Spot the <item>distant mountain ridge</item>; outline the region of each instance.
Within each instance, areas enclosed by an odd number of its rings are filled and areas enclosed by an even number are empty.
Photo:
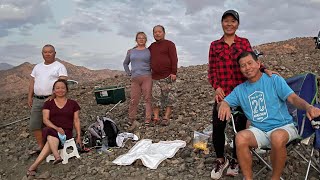
[[[2,77],[0,80],[0,98],[5,97],[27,93],[28,91],[29,82],[31,77],[30,75],[35,64],[33,64],[26,62],[7,70],[0,71],[0,77]],[[101,70],[91,70],[82,66],[77,66],[57,58],[55,59],[60,62],[66,66],[68,73],[68,78],[78,81],[79,83],[92,82],[103,80],[107,78],[112,78],[116,76],[122,75],[125,73],[121,71],[105,69]]]
[[[13,68],[14,66],[10,64],[6,63],[0,63],[0,71],[3,70],[7,70]]]
[[[289,77],[300,73],[307,72],[320,73],[320,50],[315,48],[314,38],[310,37],[305,37],[301,38],[295,38],[283,41],[268,43],[252,47],[265,54],[259,58],[268,69],[278,72],[284,77]],[[7,97],[20,94],[27,93],[30,79],[30,74],[35,64],[26,63],[20,65],[7,70],[0,71],[0,97]],[[77,81],[85,87],[89,83],[93,83],[99,85],[104,79],[111,78],[121,75],[125,75],[123,71],[109,70],[108,69],[102,70],[91,70],[82,66],[78,66],[56,59],[65,65],[68,71],[69,78]]]

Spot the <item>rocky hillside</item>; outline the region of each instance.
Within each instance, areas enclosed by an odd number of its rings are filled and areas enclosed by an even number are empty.
[[[268,68],[281,73],[285,77],[289,77],[299,73],[308,72],[313,72],[317,74],[320,72],[320,63],[319,65],[320,57],[320,50],[315,48],[314,38],[296,38],[285,41],[271,43],[260,45],[255,47],[264,53],[264,55],[261,59]]]
[[[100,154],[93,151],[81,155],[81,159],[71,159],[67,165],[54,165],[44,162],[39,168],[36,178],[49,179],[126,179],[149,180],[153,179],[192,180],[209,180],[215,156],[211,147],[209,155],[193,151],[192,145],[193,131],[201,131],[210,124],[212,106],[214,93],[207,80],[207,65],[199,65],[179,68],[177,84],[178,90],[178,103],[174,109],[171,124],[167,127],[146,127],[142,126],[134,132],[142,139],[152,139],[154,143],[163,140],[174,140],[179,139],[187,142],[187,146],[179,150],[175,156],[162,162],[156,170],[146,169],[139,160],[130,166],[118,166],[112,163],[115,158],[127,152],[136,143],[129,141],[124,148],[114,149],[113,152]],[[262,60],[267,67],[276,71],[285,77],[308,71],[319,73],[320,50],[315,50],[312,38],[297,38],[286,41],[262,45],[255,47],[266,53]],[[16,124],[1,128],[0,139],[0,158],[4,163],[0,163],[0,179],[26,179],[25,174],[27,168],[37,157],[28,155],[29,150],[36,146],[32,134],[28,131],[28,121],[22,121]],[[78,101],[82,109],[80,115],[82,129],[86,129],[94,120],[97,115],[103,115],[107,110],[111,109],[113,105],[98,105],[94,98],[94,86],[120,85],[124,86],[126,90],[127,101],[121,104],[110,113],[109,117],[116,121],[121,131],[126,131],[124,125],[127,121],[130,86],[130,79],[124,75],[119,77],[106,79],[102,81],[82,83],[72,88],[69,97]],[[26,96],[17,96],[13,98],[5,98],[0,105],[1,124],[6,124],[27,117],[29,113]],[[285,170],[284,179],[302,179],[307,165],[298,159],[296,154],[290,154]],[[320,176],[312,169],[308,179],[316,180]],[[269,179],[271,174],[264,170],[259,179]],[[143,106],[140,104],[138,118],[143,123]],[[254,161],[254,168],[262,167],[258,161]],[[241,175],[235,178],[225,177],[221,179],[242,179]],[[231,136],[231,126],[227,130],[229,139]],[[230,155],[231,150],[227,145],[226,152]],[[316,158],[320,154],[316,152]]]
[[[24,94],[28,92],[28,88],[30,79],[30,75],[32,70],[35,65],[26,62],[18,66],[7,70],[0,71],[0,76],[2,77],[0,80],[0,99],[12,96],[16,96]],[[102,70],[91,70],[87,68],[80,66],[76,66],[65,61],[58,59],[56,59],[65,65],[68,71],[69,78],[77,81],[80,83],[84,83],[93,81],[97,81],[123,74],[119,71],[106,69]]]

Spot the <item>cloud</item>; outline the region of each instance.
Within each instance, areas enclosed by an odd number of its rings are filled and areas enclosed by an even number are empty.
[[[102,0],[73,0],[77,6],[84,7],[91,7],[96,5],[97,3],[102,2],[104,1]]]
[[[289,1],[282,0],[278,1],[257,1],[249,0],[242,4],[244,5],[239,7],[240,19],[240,30],[244,32],[245,35],[249,35],[249,39],[256,44],[258,44],[273,41],[283,40],[294,37],[301,36],[309,36],[313,33],[319,30],[320,19],[318,17],[318,11],[320,8],[320,1],[314,1],[310,0],[304,1],[295,0]],[[276,8],[273,4],[278,4]]]
[[[16,29],[20,33],[23,35],[29,35],[30,30],[33,29],[33,26],[46,23],[52,18],[52,13],[47,0],[14,0],[16,1],[10,0],[2,0],[0,3],[0,37],[8,36],[12,31]]]
[[[201,0],[197,1],[191,0],[183,0],[184,4],[185,2],[186,10],[186,15],[192,15],[198,13],[200,11],[209,7],[212,11],[215,11],[217,9],[222,9],[220,8],[224,6],[224,1],[218,0]],[[216,8],[211,8],[214,7]]]
[[[0,37],[11,37],[12,33],[17,31],[26,36],[26,40],[38,39],[30,43],[29,45],[53,41],[56,45],[59,58],[67,60],[74,64],[86,66],[90,68],[111,68],[122,69],[122,63],[126,50],[134,45],[134,37],[137,31],[144,31],[148,37],[148,44],[153,43],[152,28],[159,23],[166,28],[166,38],[174,42],[178,50],[179,64],[184,66],[207,63],[209,46],[212,41],[220,38],[223,34],[221,26],[221,17],[224,11],[231,9],[237,10],[240,15],[240,25],[237,35],[248,38],[253,45],[303,36],[316,36],[320,30],[318,14],[320,7],[320,0],[293,0],[289,1],[283,0],[256,1],[252,0],[229,0],[225,1],[215,0],[113,0],[106,1],[100,0],[74,0],[62,9],[55,1],[49,0],[45,1],[35,0],[3,0],[0,5]],[[34,26],[40,24],[46,24],[48,30],[42,34],[34,34],[30,37]],[[11,60],[18,57],[12,53],[2,52],[1,56]],[[26,53],[18,56],[25,59],[31,55],[27,52],[16,50],[18,54]],[[15,39],[13,43],[7,43],[2,47],[19,43],[22,39]],[[52,38],[42,36],[47,33],[54,34]],[[52,18],[52,10],[56,16]],[[35,52],[41,57],[39,51]],[[69,5],[72,9],[68,11]],[[12,48],[22,48],[17,46]]]
[[[10,44],[8,45],[0,46],[0,62],[5,62],[14,65],[18,65],[24,62],[38,63],[38,62],[42,61],[41,52],[41,48],[43,47],[39,47],[31,44]]]
[[[99,12],[91,12],[87,10],[79,8],[78,8],[75,15],[69,18],[63,20],[57,28],[58,29],[62,32],[62,37],[69,37],[81,33],[79,32],[83,32],[96,31],[102,33],[110,30],[110,29],[106,23],[103,18],[103,14]]]
[[[57,56],[66,61],[73,64],[80,65],[86,67],[90,69],[123,69],[122,62],[125,58],[125,54],[123,53],[114,53],[114,54],[99,52],[84,51],[80,52],[73,52],[72,54],[66,53],[64,51],[64,54]]]

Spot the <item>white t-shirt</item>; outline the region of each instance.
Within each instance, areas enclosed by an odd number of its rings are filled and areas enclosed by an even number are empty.
[[[34,79],[35,83],[34,84],[34,94],[35,94],[39,96],[44,96],[51,95],[54,82],[61,76],[67,76],[67,71],[65,67],[62,63],[56,61],[48,65],[45,65],[44,62],[37,64],[33,69],[31,75]]]

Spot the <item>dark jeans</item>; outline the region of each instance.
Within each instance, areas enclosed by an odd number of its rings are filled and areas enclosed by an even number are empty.
[[[217,158],[222,158],[224,157],[225,137],[225,130],[227,121],[222,121],[218,119],[217,103],[216,105],[216,102],[213,106],[212,116],[213,130],[212,137],[213,143]],[[246,125],[247,119],[243,112],[243,111],[239,106],[236,110],[240,112],[242,112],[235,115],[234,116],[235,124],[237,132],[246,128]],[[235,136],[234,134],[233,141],[233,153],[232,157],[236,159],[237,159],[236,151]]]

